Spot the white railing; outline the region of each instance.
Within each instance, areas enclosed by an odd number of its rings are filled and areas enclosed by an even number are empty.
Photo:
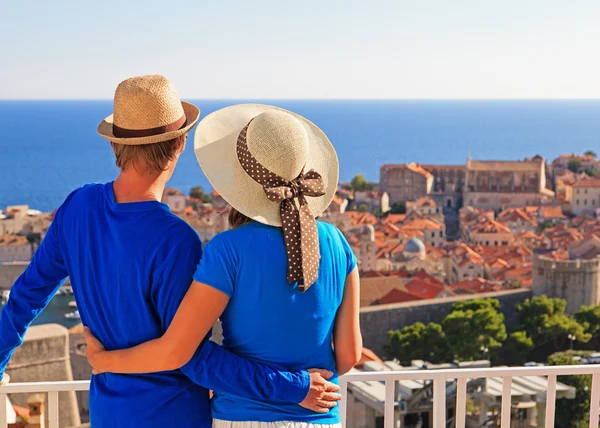
[[[514,367],[436,370],[387,371],[381,372],[352,372],[340,378],[340,384],[344,398],[340,403],[340,413],[345,427],[348,387],[348,383],[366,381],[384,382],[385,386],[384,428],[394,428],[394,409],[396,401],[395,389],[396,381],[415,380],[433,380],[433,428],[446,428],[446,381],[453,380],[457,381],[455,427],[465,428],[466,415],[467,381],[471,379],[490,378],[502,378],[503,382],[501,405],[501,428],[510,428],[512,378],[520,376],[543,376],[548,378],[548,387],[546,395],[545,428],[554,428],[557,376],[568,375],[592,375],[591,402],[590,415],[597,415],[590,418],[589,428],[598,428],[598,416],[600,412],[600,365],[580,365],[572,366]],[[6,394],[27,393],[48,393],[48,404],[49,428],[59,428],[58,393],[68,391],[84,391],[89,389],[89,381],[71,381],[69,382],[51,382],[15,383],[0,387],[0,428],[7,428],[7,417],[5,408]]]
[[[548,388],[546,392],[545,428],[554,428],[557,375],[592,375],[591,403],[590,414],[596,417],[590,417],[589,428],[598,428],[598,417],[600,409],[600,365],[578,365],[576,366],[512,367],[435,370],[389,371],[377,372],[352,372],[340,378],[340,384],[343,396],[347,398],[348,383],[364,381],[377,381],[385,383],[384,428],[396,428],[394,410],[396,401],[395,388],[396,381],[412,380],[417,381],[429,380],[433,382],[433,428],[446,428],[446,382],[450,380],[457,380],[455,426],[459,428],[465,428],[466,414],[467,382],[469,379],[492,378],[502,378],[503,383],[501,405],[501,428],[509,428],[511,412],[511,394],[512,378],[520,376],[543,376],[548,378]],[[340,402],[340,412],[342,419],[342,423],[345,427],[347,399]]]
[[[7,428],[8,423],[6,409],[6,402],[7,394],[11,394],[24,393],[28,394],[35,393],[48,393],[48,399],[47,408],[49,423],[49,428],[59,428],[59,392],[78,391],[85,391],[89,390],[90,381],[62,381],[60,382],[43,382],[15,383],[3,386],[0,386],[0,428]]]

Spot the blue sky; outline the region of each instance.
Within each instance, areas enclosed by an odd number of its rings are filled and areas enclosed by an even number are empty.
[[[492,1],[472,0],[379,0],[375,1],[301,0],[203,1],[105,0],[99,1],[35,0],[0,0],[0,98],[111,98],[118,82],[133,75],[161,73],[173,80],[184,98],[282,99],[293,98],[600,98],[600,1],[514,0]]]

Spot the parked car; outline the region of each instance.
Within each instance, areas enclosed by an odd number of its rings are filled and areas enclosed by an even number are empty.
[[[587,359],[587,363],[590,364],[600,364],[600,353],[592,353]]]

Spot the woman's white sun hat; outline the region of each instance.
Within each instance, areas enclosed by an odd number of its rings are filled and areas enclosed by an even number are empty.
[[[200,110],[194,105],[181,101],[178,92],[174,86],[166,77],[159,75],[149,75],[127,79],[119,84],[114,95],[114,113],[102,121],[98,127],[98,132],[101,136],[114,143],[129,145],[137,145],[150,144],[167,141],[185,134],[194,126],[200,115]]]
[[[324,187],[323,196],[305,198],[313,216],[317,217],[325,211],[334,197],[338,185],[339,164],[335,150],[326,135],[314,124],[300,115],[274,106],[255,104],[242,104],[232,106],[216,111],[201,120],[195,132],[194,148],[199,164],[214,188],[230,205],[243,214],[256,221],[278,227],[282,226],[280,203],[267,197],[264,187],[247,173],[238,157],[238,139],[241,133],[246,127],[245,140],[248,152],[265,168],[290,183],[302,174],[313,170],[321,176]]]

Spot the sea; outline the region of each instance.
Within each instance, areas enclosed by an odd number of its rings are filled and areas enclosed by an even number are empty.
[[[586,101],[339,101],[238,101],[192,100],[201,110],[202,117],[220,108],[241,102],[258,102],[275,105],[297,112],[312,121],[326,133],[336,148],[340,162],[340,179],[346,181],[360,173],[372,181],[379,181],[379,167],[385,163],[464,164],[469,155],[476,160],[519,160],[539,154],[550,160],[565,152],[581,153],[587,150],[600,151],[600,100]],[[23,204],[44,211],[54,210],[74,188],[90,182],[106,182],[115,178],[117,173],[110,144],[95,133],[97,126],[102,119],[111,113],[112,101],[0,101],[0,210],[8,205]],[[196,184],[210,191],[210,185],[197,164],[190,139],[169,185],[186,192]]]
[[[286,100],[188,100],[201,108],[201,117],[226,106],[244,102],[254,102],[275,105],[301,114],[316,124],[327,134],[337,151],[340,162],[340,179],[347,182],[356,174],[362,174],[372,181],[378,181],[380,165],[388,163],[464,164],[468,156],[476,160],[519,160],[539,154],[550,160],[564,153],[582,153],[588,149],[600,153],[600,100],[501,100]],[[106,182],[115,178],[117,173],[110,144],[95,133],[98,123],[112,112],[112,102],[107,100],[94,101],[0,101],[0,209],[10,205],[27,204],[32,208],[44,211],[53,211],[73,189],[90,182]],[[211,190],[210,185],[197,164],[191,139],[168,186],[187,192],[192,186],[200,185],[207,191]],[[64,318],[68,296],[57,296],[36,322],[60,322],[66,325],[75,323]]]

